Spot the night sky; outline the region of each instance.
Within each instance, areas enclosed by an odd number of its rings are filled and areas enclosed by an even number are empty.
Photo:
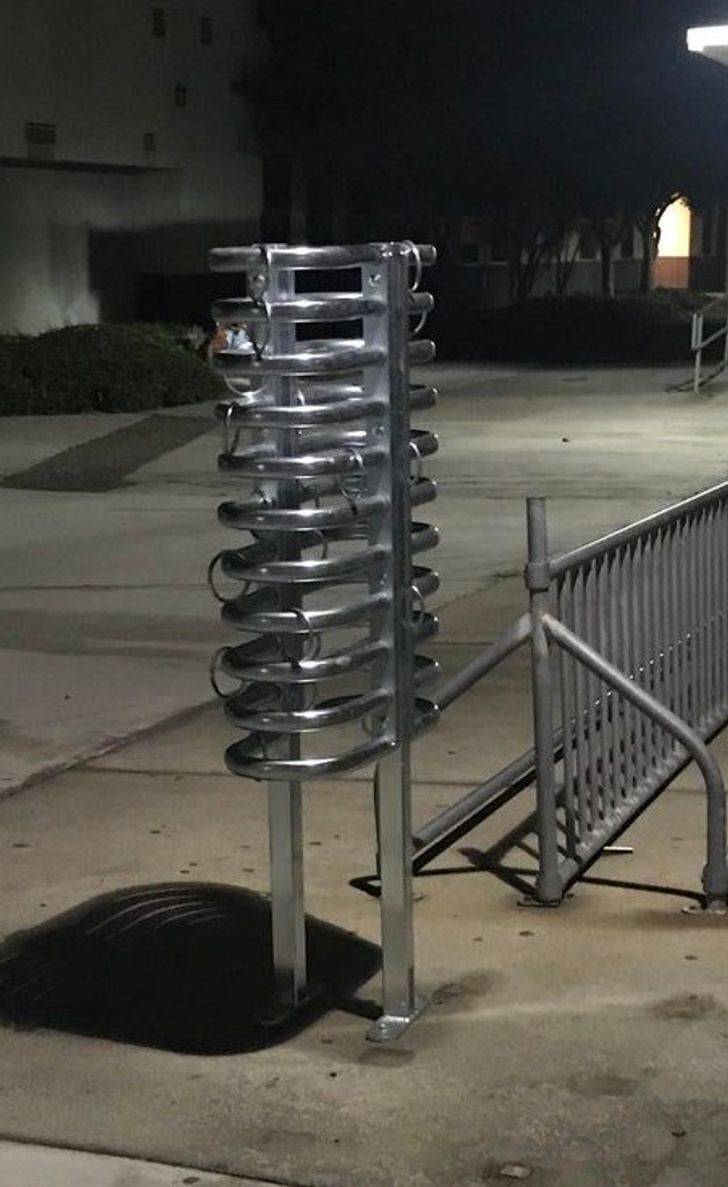
[[[414,210],[423,203],[443,211],[474,213],[507,193],[555,202],[567,194],[580,204],[627,202],[648,184],[688,192],[697,198],[728,193],[728,69],[687,52],[684,33],[690,24],[728,23],[728,0],[449,0],[439,3],[380,0],[324,0],[316,5],[270,0],[265,6],[274,55],[275,103],[267,105],[280,138],[293,141],[323,185],[344,175],[373,202]]]

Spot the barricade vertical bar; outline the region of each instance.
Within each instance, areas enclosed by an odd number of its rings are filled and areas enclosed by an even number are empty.
[[[695,724],[701,723],[706,716],[708,708],[708,658],[706,644],[706,637],[708,613],[706,569],[706,512],[704,508],[696,517],[696,557],[694,575],[696,606],[696,631],[698,639],[698,667],[700,679],[700,711]]]
[[[571,667],[574,692],[576,751],[575,769],[576,771],[580,828],[580,842],[584,843],[586,835],[590,828],[590,807],[587,795],[587,750],[584,733],[586,721],[586,680],[583,667],[573,662]],[[572,591],[571,604],[573,628],[578,635],[583,629],[582,615],[583,607],[583,589],[584,581],[583,568],[579,567],[572,576]]]
[[[614,784],[613,798],[615,808],[618,808],[625,795],[626,789],[626,767],[625,763],[627,746],[624,727],[624,720],[621,699],[612,689],[612,741]],[[614,663],[621,664],[620,631],[619,621],[622,569],[620,549],[616,549],[610,555],[611,578],[610,583],[609,627],[611,645],[611,656]]]
[[[715,580],[716,566],[716,507],[709,507],[707,514],[707,531],[706,546],[708,617],[707,630],[708,672],[708,715],[712,719],[716,696],[716,681],[717,639],[716,629],[717,621],[717,610]]]
[[[561,666],[561,706],[563,750],[564,803],[566,819],[567,854],[572,858],[576,856],[579,837],[575,804],[575,789],[577,785],[576,766],[575,733],[581,728],[581,723],[575,720],[574,711],[573,682],[574,663],[563,649],[560,656]],[[559,612],[562,620],[570,621],[573,601],[573,584],[571,575],[566,575],[558,584]]]
[[[663,643],[663,685],[666,704],[674,711],[674,683],[673,674],[674,654],[673,645],[675,636],[672,615],[670,574],[671,570],[672,535],[670,528],[666,526],[662,533],[662,562],[660,576],[664,628]],[[665,738],[665,752],[669,751],[671,742],[668,734]]]
[[[634,545],[632,557],[632,618],[634,649],[634,664],[635,680],[641,684],[645,682],[645,662],[644,633],[642,619],[642,590],[644,578],[643,551],[643,541],[638,539]],[[651,723],[645,720],[643,714],[637,711],[635,715],[635,729],[637,772],[638,783],[645,778],[648,770],[648,760],[649,734]]]
[[[720,641],[721,610],[720,593],[720,545],[719,536],[720,514],[720,503],[713,508],[710,548],[711,554],[713,608],[712,613],[712,629],[711,650],[713,657],[713,690],[712,699],[713,711],[720,703],[720,668],[721,660],[719,647]]]
[[[531,497],[527,504],[528,536],[528,562],[526,573],[532,619],[531,646],[533,681],[534,737],[536,757],[538,831],[539,835],[539,871],[536,888],[537,900],[546,905],[554,905],[561,901],[563,890],[559,869],[559,854],[553,740],[553,697],[550,647],[542,617],[549,611],[550,589],[546,511],[545,498]],[[577,731],[581,728],[577,719]]]
[[[690,689],[692,660],[690,642],[689,609],[686,592],[688,555],[687,554],[687,521],[675,525],[677,549],[677,564],[675,577],[676,603],[678,607],[680,650],[680,687],[679,716],[688,722],[691,717],[691,700]]]
[[[688,565],[686,571],[686,580],[688,597],[691,650],[691,672],[692,708],[690,721],[693,726],[701,719],[702,710],[700,659],[701,651],[698,608],[697,557],[697,512],[689,516],[687,525],[688,535]]]
[[[718,702],[722,708],[726,702],[728,692],[726,674],[728,663],[728,656],[726,652],[728,641],[727,617],[728,613],[728,543],[726,539],[728,529],[727,502],[723,499],[718,503],[717,524],[718,577],[720,585],[720,596],[718,596],[718,606],[720,610],[720,630],[718,630],[718,676],[720,691]]]
[[[666,528],[669,545],[666,581],[669,611],[670,667],[670,707],[674,713],[679,714],[680,656],[680,630],[676,592],[676,581],[678,536],[676,525],[670,525]]]
[[[629,675],[633,672],[633,657],[630,597],[631,573],[631,553],[630,544],[625,544],[621,550],[620,619],[621,631],[621,660],[622,670]],[[625,798],[631,798],[636,783],[635,770],[634,710],[630,703],[621,697],[624,726],[625,766]]]
[[[668,698],[667,677],[667,629],[665,604],[666,592],[666,584],[664,580],[665,560],[665,534],[661,528],[654,533],[654,568],[652,584],[655,627],[654,636],[654,654],[656,669],[656,696],[664,704]],[[658,725],[659,755],[660,759],[664,759],[669,741],[668,734]]]
[[[642,684],[652,696],[655,690],[655,660],[652,642],[653,634],[652,608],[650,591],[654,560],[652,535],[647,534],[642,542],[641,557],[640,592],[642,675]],[[654,763],[657,750],[657,726],[652,718],[644,718],[646,753],[646,773]]]
[[[611,748],[612,740],[609,717],[611,705],[607,686],[602,680],[599,685],[600,713],[602,810],[606,814],[614,809],[614,779]],[[596,591],[597,599],[596,614],[599,651],[603,654],[609,653],[608,632],[609,587],[609,557],[603,557],[596,567]]]
[[[601,787],[602,778],[599,767],[597,724],[597,707],[599,695],[599,683],[591,672],[587,670],[587,713],[588,717],[589,783],[591,804],[592,828],[597,827],[603,814]],[[584,610],[584,619],[586,626],[586,637],[591,646],[597,648],[598,644],[595,627],[595,622],[598,594],[596,586],[596,562],[591,561],[587,569],[584,588],[585,599]]]

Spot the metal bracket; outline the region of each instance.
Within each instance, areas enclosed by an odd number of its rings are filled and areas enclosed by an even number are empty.
[[[392,1041],[400,1037],[419,1016],[428,1005],[429,1000],[417,997],[415,1003],[415,1008],[411,1013],[405,1016],[399,1016],[388,1014],[384,1014],[370,1027],[365,1036],[368,1042],[379,1043]]]

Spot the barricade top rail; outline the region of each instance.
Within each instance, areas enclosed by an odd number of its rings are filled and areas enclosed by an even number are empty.
[[[714,503],[728,498],[728,480],[673,504],[631,524],[615,530],[591,542],[551,558],[548,564],[549,575],[552,580],[569,571],[662,528],[668,527],[690,514]]]

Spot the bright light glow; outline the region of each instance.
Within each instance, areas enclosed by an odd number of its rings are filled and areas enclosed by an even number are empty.
[[[689,207],[683,199],[678,199],[667,208],[660,221],[660,228],[659,257],[686,258],[690,256],[692,215]]]
[[[689,51],[700,53],[711,48],[728,48],[728,25],[717,26],[695,27],[687,30],[687,43]]]

